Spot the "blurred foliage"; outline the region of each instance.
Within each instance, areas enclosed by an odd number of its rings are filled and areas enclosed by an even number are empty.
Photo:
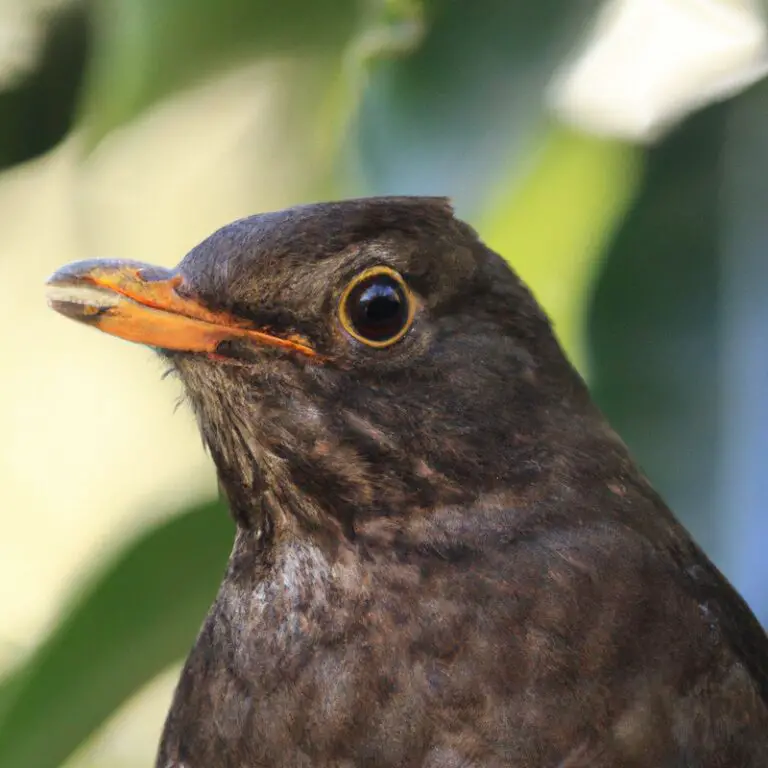
[[[651,150],[581,135],[552,122],[544,111],[543,89],[600,4],[595,0],[512,2],[313,0],[95,0],[87,5],[73,5],[51,18],[48,41],[34,71],[0,95],[0,160],[8,167],[54,147],[77,122],[90,148],[165,97],[241,63],[279,59],[291,63],[281,72],[285,109],[277,113],[291,147],[307,153],[305,196],[391,193],[449,194],[492,246],[504,254],[540,296],[570,354],[592,382],[598,401],[677,510],[717,558],[717,468],[720,452],[719,377],[722,253],[726,214],[720,194],[729,110],[744,96],[696,115]],[[45,642],[0,686],[0,765],[18,768],[55,768],[147,680],[187,653],[222,575],[233,530],[221,505],[210,503],[179,511],[172,520],[142,533],[70,606]]]
[[[94,14],[94,50],[83,107],[90,140],[96,143],[110,130],[133,118],[161,97],[212,75],[249,57],[339,55],[360,27],[365,6],[361,0],[284,0],[277,2],[262,0],[104,0],[92,3]]]
[[[0,92],[0,168],[8,167],[34,157],[46,151],[63,139],[73,126],[89,48],[87,17],[82,6],[75,4],[58,10],[46,25],[42,49],[34,68]]]
[[[642,155],[639,149],[621,142],[598,139],[560,127],[547,127],[540,138],[532,166],[519,184],[502,184],[478,219],[477,225],[489,245],[504,256],[528,284],[535,287],[536,296],[548,310],[559,336],[571,358],[583,374],[588,374],[587,338],[583,326],[584,309],[590,299],[595,272],[599,269],[601,252],[636,192],[641,179]]]
[[[591,387],[594,396],[664,497],[703,547],[737,581],[755,580],[762,557],[748,543],[763,514],[766,499],[760,480],[764,475],[764,453],[754,444],[767,425],[761,418],[765,374],[750,375],[750,356],[765,356],[765,345],[750,343],[749,336],[766,334],[765,313],[744,311],[751,292],[762,305],[768,273],[765,247],[768,236],[761,209],[768,193],[767,178],[753,167],[764,145],[762,135],[768,114],[768,90],[763,82],[733,99],[696,113],[647,153],[647,173],[640,193],[607,248],[588,311]],[[760,617],[768,619],[768,599],[763,582],[744,594]],[[734,135],[734,120],[746,114],[750,114],[748,135]],[[748,414],[737,423],[733,409]],[[737,291],[727,289],[732,282],[740,284]],[[753,552],[746,564],[742,553]],[[741,528],[740,538],[731,532]]]
[[[94,575],[92,583],[64,614],[64,618],[14,679],[7,681],[12,704],[5,712],[0,730],[0,766],[58,766],[79,744],[134,692],[187,652],[215,595],[233,540],[233,526],[222,503],[205,503],[192,508],[140,536],[101,573]],[[3,711],[4,690],[0,688],[0,715]]]
[[[701,543],[709,553],[716,549],[717,465],[719,418],[718,408],[719,300],[719,212],[721,157],[727,107],[714,106],[692,117],[648,153],[646,177],[640,194],[607,248],[607,257],[595,283],[589,319],[592,391],[615,428],[626,440],[669,503],[687,517],[685,523],[696,530]]]
[[[532,3],[486,0],[477,6],[455,1],[426,3],[423,39],[408,55],[378,62],[369,75],[354,128],[356,155],[366,194],[442,194],[451,189],[456,205],[469,217],[486,209],[489,182],[502,175],[508,185],[525,166],[520,161],[533,149],[544,119],[541,96],[549,79],[575,41],[585,21],[597,7],[595,0],[542,0]]]

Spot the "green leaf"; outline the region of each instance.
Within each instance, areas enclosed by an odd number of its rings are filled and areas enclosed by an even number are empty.
[[[478,218],[476,225],[488,245],[504,256],[531,288],[550,316],[559,339],[583,375],[588,375],[584,314],[604,247],[635,195],[640,182],[641,150],[633,145],[592,137],[555,125],[545,132],[539,151],[530,161],[530,170],[519,184],[500,184],[485,212]]]
[[[0,168],[8,167],[31,159],[49,150],[66,136],[74,122],[85,66],[88,41],[86,12],[80,4],[58,9],[47,21],[41,51],[31,71],[17,81],[0,88]]]
[[[280,0],[217,0],[103,0],[94,5],[95,47],[84,105],[89,143],[93,145],[112,129],[133,118],[159,99],[218,71],[251,58],[328,55],[341,52],[360,26],[365,6],[364,0]]]
[[[41,646],[0,690],[0,765],[16,768],[56,768],[136,690],[170,665],[187,655],[222,578],[233,537],[233,525],[223,503],[212,502],[196,506],[144,533],[92,582]]]
[[[355,125],[354,157],[361,187],[370,194],[432,194],[452,196],[465,216],[483,209],[490,187],[521,170],[525,150],[536,144],[543,117],[545,86],[576,40],[585,20],[599,4],[595,0],[520,2],[505,0],[480,0],[474,3],[435,0],[424,4],[424,36],[418,48],[393,59],[371,61],[371,73]]]
[[[10,707],[15,697],[20,689],[22,674],[18,668],[10,672],[6,672],[0,680],[0,722]]]

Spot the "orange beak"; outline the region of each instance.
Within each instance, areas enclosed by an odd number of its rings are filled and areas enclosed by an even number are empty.
[[[246,320],[228,313],[208,310],[197,298],[176,292],[184,281],[178,272],[131,261],[89,260],[74,263],[61,268],[48,279],[48,303],[55,310],[65,316],[126,340],[168,350],[216,354],[220,344],[225,341],[249,340],[258,345],[285,348],[313,358],[317,355],[305,338],[295,336],[283,337],[255,327]]]

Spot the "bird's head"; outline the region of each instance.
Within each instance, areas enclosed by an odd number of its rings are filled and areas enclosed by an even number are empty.
[[[455,218],[447,200],[434,198],[376,198],[305,206],[243,219],[223,227],[191,251],[173,271],[126,261],[86,261],[64,267],[49,279],[49,301],[56,311],[108,333],[157,348],[179,374],[238,521],[244,526],[262,526],[266,519],[286,525],[333,527],[354,536],[356,526],[372,518],[413,514],[442,503],[465,502],[500,486],[527,489],[552,460],[551,434],[588,403],[584,387],[563,356],[542,311],[523,284],[498,255],[484,246],[470,227]]]

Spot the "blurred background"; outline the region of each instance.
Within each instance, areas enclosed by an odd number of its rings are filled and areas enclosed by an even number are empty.
[[[742,0],[229,0],[4,0],[0,1],[0,712],[0,765],[4,768],[130,768],[150,765],[176,676],[218,585],[231,543],[232,525],[217,499],[215,477],[188,412],[173,408],[180,392],[150,351],[84,329],[47,310],[42,283],[56,266],[95,255],[132,258],[171,266],[211,231],[239,216],[317,200],[373,194],[449,194],[461,215],[526,278],[554,321],[558,335],[608,416],[666,499],[764,622],[768,621],[768,216],[768,63],[765,6]]]

